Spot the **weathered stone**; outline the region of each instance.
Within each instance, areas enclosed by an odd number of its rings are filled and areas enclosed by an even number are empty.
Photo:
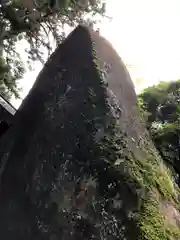
[[[157,174],[167,182],[167,178],[159,170],[159,160],[151,152],[155,150],[140,119],[133,85],[128,73],[121,60],[107,41],[94,32],[80,25],[69,36],[57,49],[50,58],[39,75],[33,87],[15,116],[15,121],[13,126],[2,139],[0,148],[1,168],[0,174],[1,180],[0,209],[0,233],[3,239],[33,240],[46,239],[78,240],[101,239],[113,240],[118,239],[146,239],[145,234],[151,232],[144,227],[147,220],[144,216],[144,212],[148,215],[147,207],[151,199],[157,199],[162,193],[164,197],[174,194],[165,187],[158,185]],[[103,72],[104,62],[110,66],[108,74]],[[137,143],[142,137],[143,141],[139,147]],[[159,193],[152,196],[153,188]],[[155,238],[158,240],[166,238]],[[152,222],[152,232],[154,227]],[[160,231],[158,236],[162,236]]]

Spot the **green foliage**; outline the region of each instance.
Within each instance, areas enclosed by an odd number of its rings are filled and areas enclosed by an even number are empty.
[[[144,90],[139,96],[139,100],[140,104],[139,104],[141,111],[149,112],[149,116],[146,120],[153,140],[162,157],[167,163],[172,165],[176,173],[180,174],[180,165],[179,161],[180,153],[180,130],[179,126],[180,116],[180,80],[174,82],[163,82],[155,86],[150,87]]]
[[[0,93],[8,98],[13,94],[17,97],[18,95],[17,80],[22,77],[24,71],[22,61],[17,52],[16,45],[22,40],[27,43],[27,47],[24,51],[28,54],[28,64],[31,65],[33,61],[38,60],[44,63],[44,53],[48,52],[48,57],[52,51],[52,39],[54,39],[57,45],[65,38],[65,32],[64,28],[67,26],[74,27],[81,23],[86,23],[91,24],[95,23],[96,16],[104,17],[105,9],[105,5],[103,1],[95,0],[64,0],[54,1],[56,5],[51,5],[49,0],[38,0],[34,1],[28,0],[25,1],[21,0],[13,0],[9,1],[4,1],[0,6],[0,55],[4,60],[8,68],[11,69],[6,77],[0,75]]]
[[[168,87],[166,82],[163,82],[156,86],[149,87],[142,92],[139,96],[139,101],[142,102],[143,106],[143,109],[147,111],[150,114],[148,118],[148,123],[152,124],[151,123],[156,120],[157,114],[157,109],[161,103],[162,104],[165,101],[166,97],[166,90]]]
[[[21,62],[17,60],[13,60],[13,65],[10,60],[9,58],[9,62],[5,61],[5,59],[1,57],[0,60],[0,94],[8,100],[9,100],[12,95],[12,94],[16,97],[18,98],[19,96],[18,90],[20,90],[18,87],[18,81],[22,76],[24,72],[24,68]]]

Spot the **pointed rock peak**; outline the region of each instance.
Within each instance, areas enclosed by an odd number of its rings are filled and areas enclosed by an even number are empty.
[[[80,24],[70,33],[73,34],[80,32],[84,32],[89,33],[89,28],[86,26],[82,24]]]
[[[67,55],[70,53],[72,54],[70,55],[75,55],[79,57],[90,56],[92,55],[92,41],[91,34],[87,26],[80,25],[74,29],[68,36],[63,43],[63,54]]]
[[[83,38],[84,37],[89,38],[90,36],[90,32],[88,27],[83,25],[78,25],[68,36],[66,41],[70,38],[77,36],[79,37],[81,34]]]

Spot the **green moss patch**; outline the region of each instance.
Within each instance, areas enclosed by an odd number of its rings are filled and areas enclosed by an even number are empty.
[[[132,157],[130,160],[130,168],[132,175],[132,176],[140,185],[143,189],[151,190],[152,188],[156,188],[160,192],[162,196],[166,198],[171,199],[173,198],[175,192],[172,181],[171,177],[171,173],[169,171],[161,162],[157,163],[152,157],[145,159],[140,160],[135,158],[136,157]]]
[[[145,194],[141,202],[141,207],[138,214],[138,223],[140,230],[140,235],[139,239],[156,240],[165,240],[180,239],[180,230],[176,225],[172,226],[167,222],[165,221],[165,217],[163,213],[160,209],[160,203],[165,199],[176,206],[177,204],[175,200],[176,198],[176,190],[173,185],[171,174],[164,164],[151,156],[141,160],[137,159],[133,154],[128,163],[132,178],[135,180]]]
[[[145,201],[142,207],[139,219],[140,235],[140,239],[149,240],[166,240],[168,239],[167,236],[164,222],[164,218],[162,214],[159,211],[159,201],[150,199]]]
[[[160,210],[159,203],[162,200],[157,196],[160,194],[156,193],[151,196],[148,200],[144,201],[139,218],[140,236],[139,240],[140,239],[149,240],[166,240],[179,239],[180,237],[180,231],[177,226],[173,226],[165,222],[165,218]]]

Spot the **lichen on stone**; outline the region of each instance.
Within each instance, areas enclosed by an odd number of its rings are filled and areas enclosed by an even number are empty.
[[[149,136],[145,139],[146,130],[142,124],[136,108],[136,102],[131,99],[120,89],[120,95],[115,92],[104,79],[97,54],[97,42],[93,38],[90,30],[80,26],[62,43],[51,57],[24,103],[18,116],[20,120],[14,125],[11,137],[14,141],[8,159],[8,165],[4,174],[0,204],[0,213],[6,221],[1,221],[0,230],[7,240],[15,236],[20,240],[29,239],[45,239],[88,240],[92,239],[115,240],[123,239],[132,240],[167,240],[178,239],[179,235],[178,226],[169,223],[166,219],[166,214],[163,210],[161,203],[168,201],[178,210],[177,191],[172,182],[171,173],[162,162],[150,140]],[[125,88],[130,85],[130,81],[123,78],[128,74],[124,73],[121,86]],[[137,141],[139,134],[143,139],[143,143],[139,145]],[[11,198],[13,211],[9,207],[9,197]],[[0,157],[4,151],[0,148]],[[11,220],[11,230],[8,225]],[[35,119],[29,120],[32,115]],[[134,89],[129,90],[134,94]],[[19,150],[22,143],[23,149]],[[37,101],[40,94],[41,98]]]

